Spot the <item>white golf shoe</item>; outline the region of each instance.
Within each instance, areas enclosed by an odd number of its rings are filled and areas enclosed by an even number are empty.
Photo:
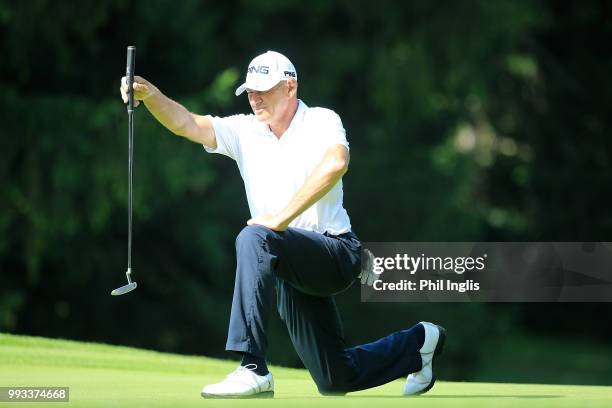
[[[222,381],[218,383],[204,386],[201,393],[202,397],[207,398],[272,398],[274,395],[274,382],[271,372],[262,377],[253,372],[257,367],[254,363],[248,365],[239,367]]]
[[[442,353],[447,331],[443,327],[427,322],[420,322],[423,326],[425,330],[425,334],[423,346],[419,350],[421,355],[422,363],[422,369],[418,372],[409,374],[405,383],[403,391],[404,396],[423,394],[430,390],[433,386],[436,380],[433,371],[433,363],[436,357]]]

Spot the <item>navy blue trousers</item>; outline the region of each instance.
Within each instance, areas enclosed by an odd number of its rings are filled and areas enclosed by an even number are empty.
[[[325,395],[337,395],[378,386],[421,369],[421,360],[419,350],[423,342],[424,330],[420,323],[409,329],[394,333],[371,343],[350,348],[346,347],[341,321],[333,296],[349,287],[360,273],[361,245],[356,235],[351,232],[337,236],[290,228],[280,233],[262,226],[254,225],[245,227],[236,238],[237,269],[226,350],[249,353],[265,358],[267,347],[266,327],[276,299],[278,311],[287,328],[294,347],[304,365],[308,369],[320,392]]]

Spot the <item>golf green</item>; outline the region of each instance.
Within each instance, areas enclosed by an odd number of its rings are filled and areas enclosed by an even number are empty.
[[[176,355],[116,346],[32,337],[0,334],[0,386],[53,386],[70,388],[70,399],[68,403],[21,402],[17,404],[0,402],[0,406],[39,407],[49,405],[55,407],[67,406],[76,407],[220,407],[249,406],[284,407],[290,404],[292,408],[311,406],[316,403],[317,408],[332,407],[489,407],[493,405],[497,408],[508,407],[612,407],[612,387],[525,384],[438,382],[431,392],[419,397],[406,398],[399,396],[403,383],[399,380],[378,388],[350,394],[344,397],[323,397],[318,393],[306,370],[271,367],[276,382],[274,399],[256,400],[204,400],[199,393],[204,384],[217,381],[236,368],[236,362],[201,357]]]

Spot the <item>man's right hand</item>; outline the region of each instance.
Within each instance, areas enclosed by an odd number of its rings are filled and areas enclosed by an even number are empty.
[[[143,78],[139,76],[134,76],[133,88],[134,94],[134,107],[137,107],[140,103],[140,101],[148,98],[158,92],[157,88],[149,82]],[[123,76],[121,80],[120,90],[122,98],[124,103],[128,103],[128,90],[127,77]]]
[[[133,88],[134,96],[134,107],[138,106],[141,101],[146,101],[146,106],[149,111],[162,125],[175,134],[186,138],[196,143],[204,145],[212,149],[216,149],[217,145],[215,133],[210,117],[192,114],[183,106],[164,95],[160,90],[147,80],[139,76],[134,76]],[[124,103],[128,103],[128,92],[127,77],[121,79],[120,91]]]

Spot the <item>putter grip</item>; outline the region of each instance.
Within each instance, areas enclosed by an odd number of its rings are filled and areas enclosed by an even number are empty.
[[[134,74],[135,62],[135,58],[136,48],[133,46],[127,46],[127,56],[126,73],[128,88],[128,111],[132,111],[134,106],[133,91]]]

